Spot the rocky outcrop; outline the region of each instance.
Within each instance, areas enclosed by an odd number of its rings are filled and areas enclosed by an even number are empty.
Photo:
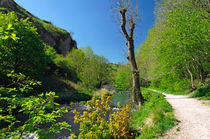
[[[44,20],[42,20],[36,17],[26,10],[18,5],[14,0],[0,0],[0,11],[6,13],[14,11],[18,17],[18,18],[22,18],[24,19],[28,18],[33,24],[37,29],[37,31],[40,35],[42,40],[48,45],[54,48],[57,52],[57,53],[62,54],[65,56],[67,55],[69,51],[73,48],[77,48],[77,45],[75,40],[73,40],[70,34],[70,33],[65,30],[52,25],[52,23]]]

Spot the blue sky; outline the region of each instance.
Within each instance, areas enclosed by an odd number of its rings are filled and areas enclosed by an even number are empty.
[[[114,14],[111,10],[114,5],[114,0],[15,0],[18,4],[36,16],[40,18],[45,20],[50,21],[55,25],[73,33],[73,37],[77,42],[78,48],[82,47],[91,46],[94,52],[99,55],[104,55],[110,62],[114,63],[123,62],[123,63],[127,62],[125,57],[127,54],[127,48],[125,45],[125,40],[120,32],[120,25],[117,21],[116,23]],[[135,49],[145,40],[149,29],[153,26],[154,20],[154,13],[153,15],[154,7],[154,0],[135,0],[139,6],[139,13],[142,19],[142,20],[138,22],[135,32]]]

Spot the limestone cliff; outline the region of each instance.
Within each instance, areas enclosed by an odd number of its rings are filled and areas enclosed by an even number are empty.
[[[0,12],[8,13],[9,12],[14,11],[18,17],[18,18],[22,18],[24,19],[29,18],[29,19],[37,29],[37,31],[40,35],[42,40],[47,44],[54,48],[57,52],[58,53],[63,54],[64,56],[68,54],[69,51],[73,48],[77,48],[76,41],[72,39],[70,33],[63,29],[57,27],[53,25],[49,22],[44,20],[42,20],[36,17],[20,6],[13,0],[0,0]]]

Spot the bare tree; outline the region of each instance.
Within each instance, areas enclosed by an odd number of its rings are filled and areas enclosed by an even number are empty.
[[[137,11],[138,7],[136,7],[132,6],[132,0],[119,0],[116,2],[115,9],[116,10],[118,14],[119,12],[121,19],[120,17],[121,29],[123,34],[127,42],[126,43],[126,44],[128,48],[128,54],[127,58],[130,63],[130,67],[131,67],[133,81],[132,96],[132,100],[134,104],[138,106],[144,103],[144,99],[141,92],[140,86],[139,75],[139,71],[136,63],[134,49],[134,41],[133,37],[135,26],[136,28],[136,23],[138,19],[138,16]],[[128,25],[127,23],[128,21]]]

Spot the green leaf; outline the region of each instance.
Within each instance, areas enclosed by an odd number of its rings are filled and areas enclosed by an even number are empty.
[[[13,24],[8,24],[7,30],[11,29],[12,25]]]

